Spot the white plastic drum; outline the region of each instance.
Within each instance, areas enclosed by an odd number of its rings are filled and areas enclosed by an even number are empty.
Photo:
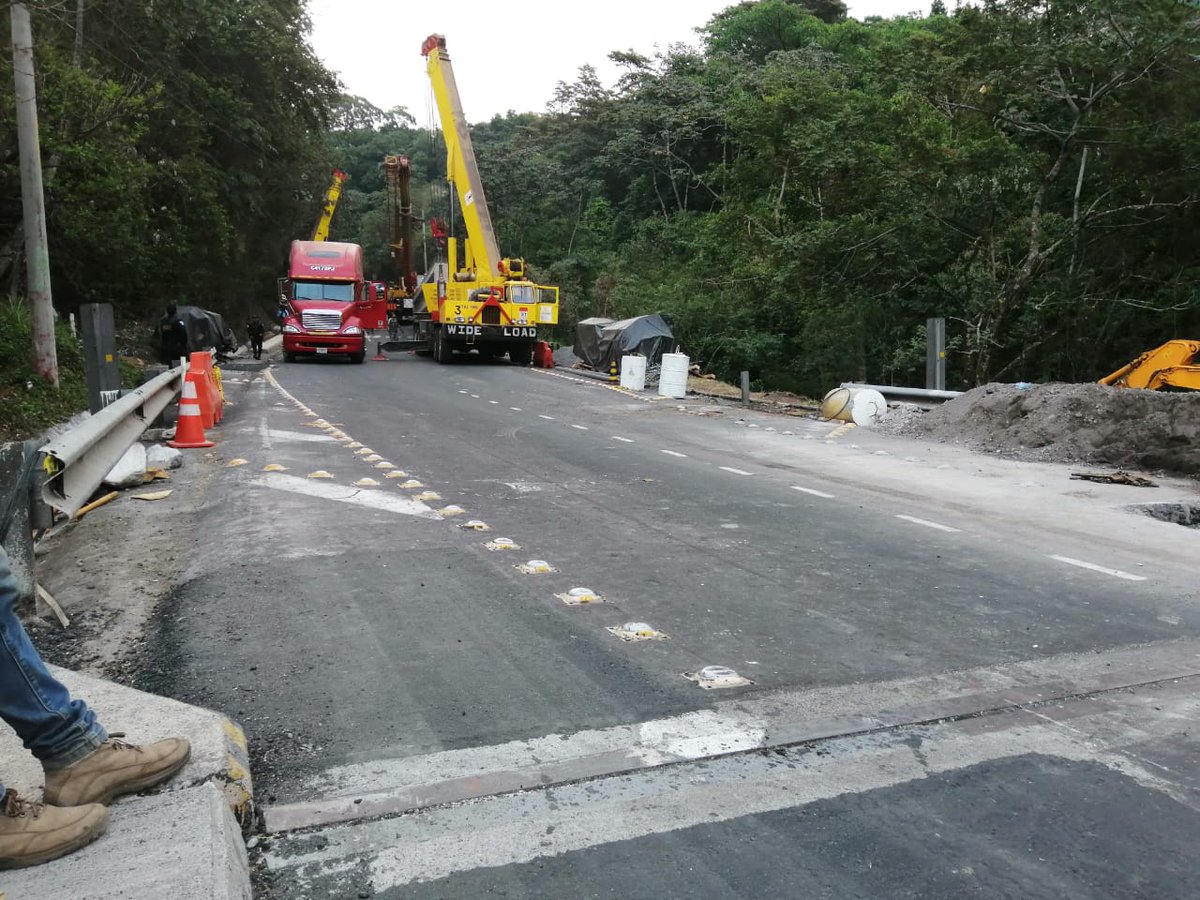
[[[886,400],[880,392],[870,389],[855,389],[853,393],[850,409],[852,422],[861,427],[870,427],[879,424],[887,414],[887,405]]]
[[[639,392],[645,389],[647,361],[644,356],[627,355],[621,357],[620,386],[626,389]]]
[[[688,373],[690,359],[686,354],[678,353],[665,353],[662,358],[661,371],[658,394],[662,396],[679,399],[686,396]]]

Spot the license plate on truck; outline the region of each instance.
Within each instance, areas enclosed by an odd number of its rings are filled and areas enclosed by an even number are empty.
[[[328,348],[322,348],[316,348],[315,352],[319,355],[323,355],[328,353]]]

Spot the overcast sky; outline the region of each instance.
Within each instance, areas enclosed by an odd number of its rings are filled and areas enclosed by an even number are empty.
[[[429,87],[419,47],[428,33],[444,33],[468,121],[477,122],[509,110],[543,112],[558,81],[574,82],[580,65],[593,64],[606,84],[615,81],[615,70],[606,59],[611,50],[633,49],[647,55],[676,42],[696,43],[694,29],[706,23],[713,14],[733,4],[727,0],[611,0],[586,6],[545,0],[508,0],[504,3],[475,0],[439,0],[430,4],[392,0],[308,0],[313,26],[312,42],[318,56],[340,76],[348,93],[362,96],[383,110],[404,105],[421,125],[429,123]],[[849,0],[850,14],[858,19],[873,15],[889,16],[928,11],[928,0]]]

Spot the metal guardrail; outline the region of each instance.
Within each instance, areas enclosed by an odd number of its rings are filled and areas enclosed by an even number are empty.
[[[42,497],[47,504],[71,516],[80,509],[127,450],[180,392],[185,368],[181,366],[165,372],[126,394],[73,428],[47,443],[40,451],[44,456],[43,464],[48,476],[42,486]]]
[[[868,389],[877,391],[885,397],[929,403],[938,403],[953,399],[961,395],[961,391],[953,391],[913,388],[859,383],[843,383],[840,387],[851,389]]]

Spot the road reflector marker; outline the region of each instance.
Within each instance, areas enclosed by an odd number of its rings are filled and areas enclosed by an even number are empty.
[[[514,568],[527,575],[555,573],[559,571],[544,560],[534,559],[522,564],[515,565]]]
[[[605,629],[611,634],[626,642],[649,641],[662,641],[669,640],[669,636],[655,629],[646,622],[625,622],[618,626],[610,626]]]
[[[408,473],[399,469],[395,469],[388,472],[384,477],[388,479],[409,478]],[[376,467],[382,468],[382,465]]]
[[[470,520],[458,526],[466,530],[484,532],[489,531],[491,527],[481,520]]]
[[[703,689],[716,689],[737,687],[755,684],[752,680],[746,678],[730,668],[718,665],[709,665],[696,672],[683,672],[683,677],[696,684]]]
[[[241,458],[235,458],[227,461],[226,467],[238,467],[247,464],[248,460]]]
[[[461,506],[451,504],[437,511],[444,517],[450,517],[460,515],[465,513],[465,511]]]
[[[572,606],[606,602],[605,598],[601,595],[586,587],[575,587],[564,593],[554,595],[566,604]]]
[[[355,451],[356,455],[363,456],[368,456],[374,454],[373,449],[366,447],[360,447],[362,448]]]
[[[372,463],[381,461],[384,458],[379,454],[373,453],[364,457],[364,461],[367,462]]]
[[[512,539],[505,537],[498,537],[486,543],[485,547],[492,551],[502,551],[517,550],[521,549],[519,545],[515,543]]]
[[[414,496],[414,499],[418,501],[425,502],[438,501],[443,499],[440,495],[433,491],[425,491]]]
[[[263,468],[263,472],[278,472],[287,471],[287,467],[277,463],[270,463]]]
[[[424,487],[424,484],[415,479],[411,479],[398,486],[403,489],[418,489]]]
[[[322,418],[318,418],[313,424],[318,427],[324,428],[330,425],[328,422]]]
[[[336,476],[325,470],[319,470],[309,474],[307,477],[311,479],[332,479]]]
[[[365,478],[361,478],[352,483],[354,486],[363,487],[371,487],[378,486],[381,484],[374,479],[367,477]]]
[[[347,448],[354,449],[363,447],[362,443],[355,441],[350,442],[352,443],[347,444]]]
[[[380,469],[393,469],[395,468],[394,464],[386,460],[382,460],[376,463],[375,468]]]

